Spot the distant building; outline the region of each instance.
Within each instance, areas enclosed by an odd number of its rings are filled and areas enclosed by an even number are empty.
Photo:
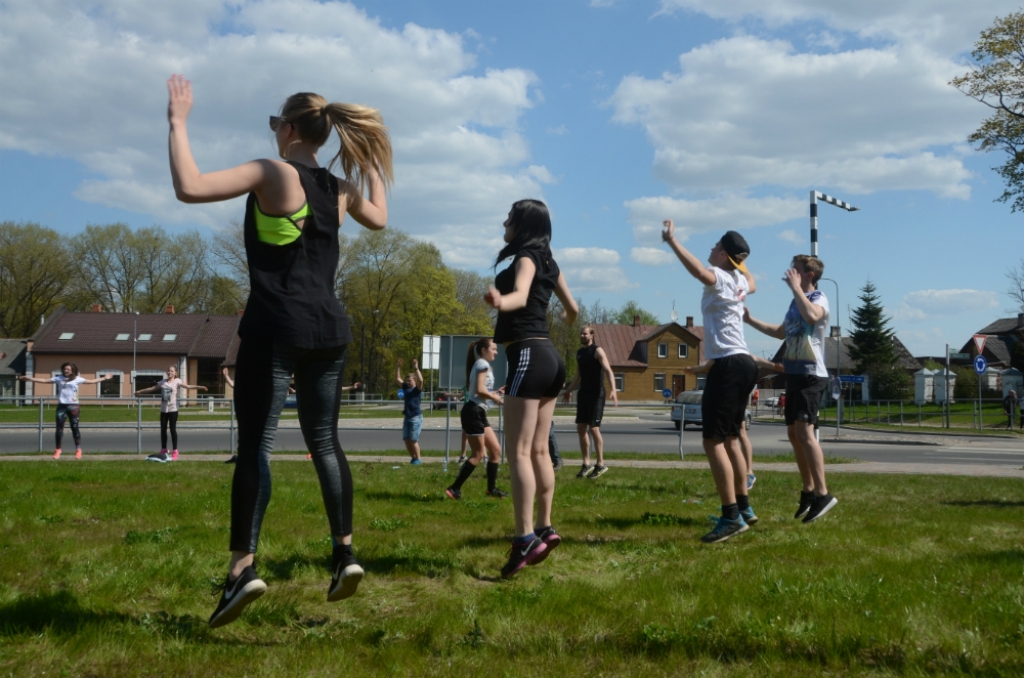
[[[911,375],[919,371],[923,365],[909,351],[895,335],[893,335],[893,345],[897,366]],[[843,336],[839,344],[839,370],[841,375],[856,375],[855,369],[856,365],[850,354],[850,349],[853,344],[852,338]],[[831,335],[825,339],[825,365],[830,377],[835,376],[837,372],[837,352],[836,328],[832,326]],[[766,388],[784,389],[786,384],[785,375],[778,375],[771,378]],[[784,341],[771,360],[775,362],[781,362],[785,347]]]
[[[24,394],[24,382],[18,381],[18,376],[25,374],[25,368],[27,340],[21,339],[0,339],[0,355],[7,354],[0,358],[0,397],[10,397]]]
[[[1012,354],[1015,344],[1024,341],[1024,313],[1020,313],[1015,317],[999,319],[974,333],[987,336],[983,354],[989,366],[998,369],[1006,369],[1011,367]],[[971,354],[971,363],[978,353],[976,345],[972,337],[961,347],[960,352]]]

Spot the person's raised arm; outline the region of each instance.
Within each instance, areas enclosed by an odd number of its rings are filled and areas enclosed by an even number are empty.
[[[38,383],[52,383],[52,378],[41,378],[29,377],[25,375],[21,375],[17,378],[22,381]]]
[[[792,291],[797,308],[805,322],[812,325],[820,321],[825,316],[825,310],[822,306],[812,303],[807,297],[801,286],[801,277],[799,272],[794,268],[790,268],[785,272],[784,280]]]
[[[613,372],[606,354],[602,348],[598,347],[596,351],[596,355],[601,366],[604,374],[608,379],[611,388],[610,391],[614,405],[614,406],[618,407],[618,400],[614,373]]]
[[[714,285],[716,281],[715,273],[703,265],[698,258],[682,246],[674,237],[674,222],[669,218],[663,222],[662,238],[670,247],[690,274],[704,285]]]
[[[190,385],[183,382],[179,384],[179,388],[186,389],[191,389],[205,391],[209,389],[205,386],[195,385]]]
[[[99,383],[103,381],[106,381],[113,378],[113,374],[107,374],[107,375],[95,379],[87,380],[83,380],[83,384],[94,384]]]
[[[155,385],[150,387],[142,389],[136,390],[133,395],[139,395],[144,393],[155,392],[161,388],[157,385]]]
[[[400,385],[404,385],[404,381],[401,374],[401,369],[403,361],[400,357],[397,362],[396,369],[396,380]]]
[[[412,366],[415,372],[418,382],[416,386],[421,390],[423,389],[424,382],[422,374],[418,365],[418,360],[413,358],[412,362]]]
[[[744,322],[750,325],[759,331],[769,336],[780,339],[786,339],[785,329],[783,325],[775,325],[756,319],[751,315],[748,307],[744,307],[744,312],[743,316]]]
[[[346,208],[348,213],[361,225],[372,230],[380,230],[386,228],[388,217],[386,198],[386,191],[384,183],[374,168],[368,168],[365,174],[368,180],[369,188],[369,198],[364,198],[358,187],[346,182],[344,195],[347,203]]]
[[[563,312],[562,319],[571,326],[574,324],[579,314],[579,308],[565,280],[564,276],[560,271],[554,290],[555,294],[563,306]]]
[[[230,376],[229,369],[228,371],[228,367],[222,368],[222,372],[224,379],[228,386],[234,388],[235,384],[233,379]]]
[[[499,312],[509,312],[521,309],[526,306],[531,284],[536,273],[536,266],[530,258],[524,256],[517,260],[515,266],[515,281],[513,290],[510,294],[502,295],[495,287],[491,286],[483,299]]]

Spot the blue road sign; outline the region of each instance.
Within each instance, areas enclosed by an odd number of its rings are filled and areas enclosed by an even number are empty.
[[[672,393],[671,389],[665,388],[662,392],[663,397],[667,399],[672,397]]]
[[[843,375],[839,376],[841,382],[846,383],[856,383],[860,384],[865,382],[865,376]]]
[[[984,373],[987,368],[987,362],[983,355],[978,355],[974,361],[974,366],[975,370],[979,375]]]

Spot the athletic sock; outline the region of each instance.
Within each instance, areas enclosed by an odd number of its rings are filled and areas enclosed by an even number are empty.
[[[532,532],[527,535],[520,537],[514,537],[514,543],[517,544],[522,545],[531,543],[536,537],[535,533]]]
[[[749,497],[746,495],[736,495],[738,511],[743,511],[749,509]]]
[[[468,461],[461,466],[459,474],[455,481],[451,487],[455,489],[460,490],[465,481],[469,478],[476,469],[477,466]]]
[[[723,517],[730,520],[734,520],[738,519],[740,514],[738,505],[735,503],[728,505],[723,505],[722,509],[722,513]]]
[[[489,492],[495,489],[498,471],[500,464],[488,461],[486,470],[487,476],[488,492]]]

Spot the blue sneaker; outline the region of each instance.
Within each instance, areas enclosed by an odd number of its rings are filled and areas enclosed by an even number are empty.
[[[716,527],[710,532],[700,539],[705,543],[716,543],[726,540],[730,537],[748,530],[748,526],[742,516],[734,520],[728,519],[724,517],[718,517]]]
[[[423,462],[419,459],[412,459],[410,462],[411,465],[421,465],[422,463]]]
[[[753,472],[747,475],[747,489],[750,490],[754,485],[756,481],[756,476]]]
[[[740,511],[741,516],[744,521],[748,525],[752,525],[758,522],[758,518],[751,507],[747,507],[749,508]]]

